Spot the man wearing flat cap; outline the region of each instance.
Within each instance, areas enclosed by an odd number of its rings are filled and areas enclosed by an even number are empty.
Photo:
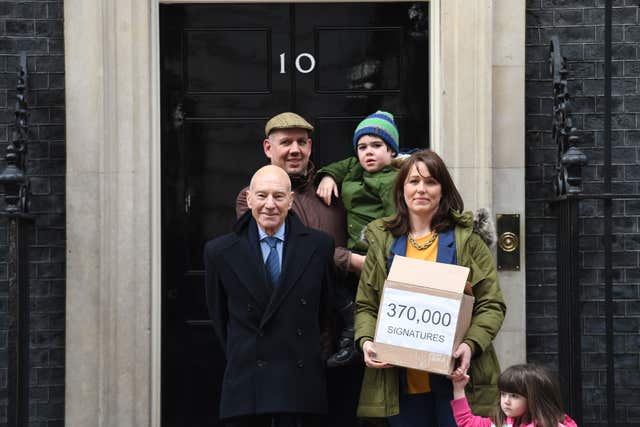
[[[346,247],[346,227],[345,214],[341,204],[334,206],[326,206],[315,194],[314,183],[316,167],[310,160],[312,141],[310,134],[314,129],[312,125],[299,115],[291,112],[284,112],[273,117],[266,123],[263,150],[272,165],[278,166],[286,171],[292,182],[292,189],[296,195],[293,204],[292,209],[306,226],[322,230],[334,238],[336,246],[334,257],[337,268],[343,271],[361,271],[364,260],[363,256],[351,253]],[[236,212],[239,218],[247,209],[246,188],[240,191],[236,200]]]
[[[334,305],[342,322],[342,331],[340,340],[353,341],[353,303],[345,292],[344,286],[354,286],[357,282],[353,272],[360,273],[364,262],[364,256],[350,252],[346,247],[346,216],[342,204],[338,201],[328,206],[317,197],[314,183],[316,167],[310,159],[312,148],[312,141],[310,134],[314,128],[309,122],[299,115],[291,112],[284,112],[273,117],[266,124],[262,148],[270,163],[285,170],[292,182],[292,190],[295,194],[292,209],[304,225],[323,231],[333,237],[335,244],[334,261],[338,271],[337,300]],[[330,357],[330,365],[342,367],[329,373],[329,422],[336,427],[353,426],[355,422],[355,415],[362,373],[362,356],[355,352],[352,346],[346,346],[341,341],[339,351]],[[248,188],[244,188],[238,195],[236,201],[236,212],[239,217],[248,210],[246,193]],[[323,351],[327,357],[331,346],[325,342]]]

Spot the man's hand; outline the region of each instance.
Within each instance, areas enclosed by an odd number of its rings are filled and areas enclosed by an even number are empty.
[[[316,195],[324,201],[327,206],[331,205],[332,194],[339,198],[339,194],[335,180],[329,175],[325,175],[321,180],[317,188]]]
[[[364,266],[364,264],[366,256],[358,254],[351,252],[351,254],[349,264],[349,270],[355,272],[359,274],[361,273]]]
[[[384,368],[388,368],[394,366],[384,362],[380,362],[374,359],[377,355],[372,341],[366,341],[363,345],[363,350],[365,365],[368,367],[378,369]]]

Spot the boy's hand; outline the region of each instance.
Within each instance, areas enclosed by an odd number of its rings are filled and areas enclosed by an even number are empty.
[[[324,201],[327,206],[331,206],[331,201],[332,195],[339,197],[337,186],[335,180],[331,176],[325,175],[321,180],[317,188],[316,194]]]
[[[451,379],[453,387],[453,398],[457,399],[465,397],[465,386],[469,381],[470,377],[459,368],[458,367],[452,374],[449,378]]]

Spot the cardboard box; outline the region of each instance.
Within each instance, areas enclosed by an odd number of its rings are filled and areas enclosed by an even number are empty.
[[[451,356],[463,338],[470,324],[474,300],[472,296],[464,294],[469,268],[460,266],[420,260],[399,256],[395,256],[387,279],[385,283],[379,309],[374,342],[377,354],[376,359],[395,365],[427,371],[440,374],[450,374],[453,370],[455,360]]]

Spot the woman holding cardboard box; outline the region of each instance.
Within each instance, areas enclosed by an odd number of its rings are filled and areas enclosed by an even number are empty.
[[[395,255],[459,265],[471,268],[468,279],[475,300],[471,324],[461,343],[453,354],[462,370],[469,373],[471,379],[467,388],[467,394],[474,413],[488,415],[498,397],[497,380],[500,370],[492,343],[501,326],[506,310],[491,252],[481,236],[482,230],[474,226],[474,217],[470,212],[463,213],[463,202],[442,159],[434,151],[425,150],[415,153],[403,163],[394,187],[397,215],[370,222],[365,233],[369,246],[356,297],[355,342],[362,349],[366,366],[358,409],[358,417],[387,417],[390,427],[450,427],[456,426],[449,402],[452,397],[451,382],[444,376],[390,365],[376,359],[374,336],[382,290],[391,263]]]

